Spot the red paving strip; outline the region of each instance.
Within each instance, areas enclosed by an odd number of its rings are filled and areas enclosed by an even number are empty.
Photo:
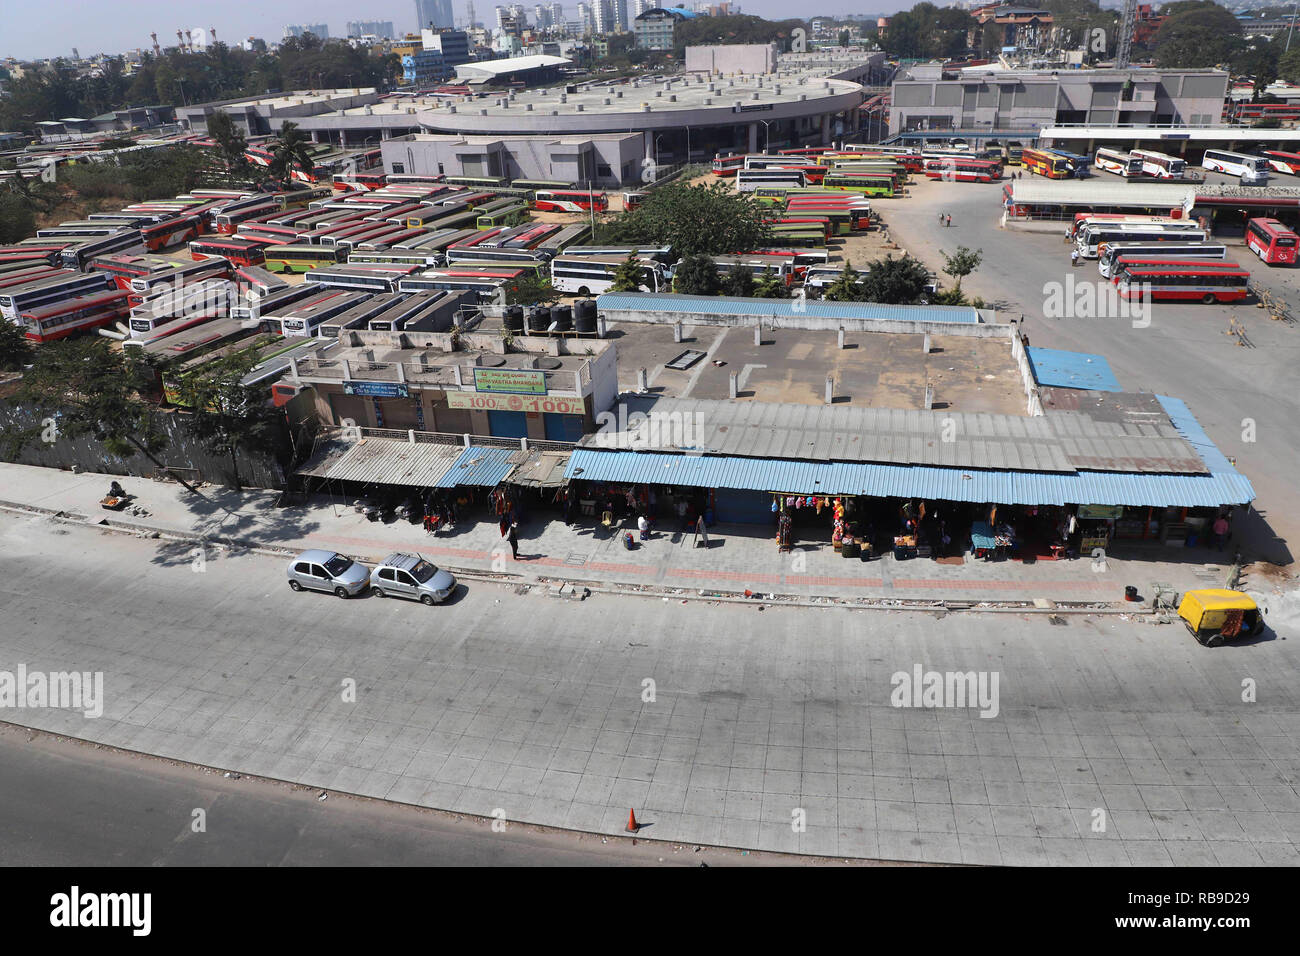
[[[861,587],[881,587],[885,582],[880,578],[848,578],[806,575],[791,575],[786,578],[787,583],[793,585],[811,585]]]
[[[750,574],[742,572],[729,572],[705,570],[683,569],[668,569],[666,575],[670,577],[682,577],[700,579],[713,578],[756,583],[777,584],[782,583],[782,576],[767,574]]]
[[[1106,585],[1090,582],[1038,582],[992,581],[915,579],[911,580],[894,580],[893,585],[896,590],[911,588],[920,589],[938,589],[942,588],[956,590],[966,589],[981,590],[1058,590],[1110,592],[1113,588]]]
[[[637,565],[619,564],[592,562],[588,562],[581,567],[582,570],[590,570],[607,571],[612,573],[629,574],[656,574],[656,569]]]

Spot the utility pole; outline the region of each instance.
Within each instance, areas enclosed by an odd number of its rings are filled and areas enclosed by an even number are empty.
[[[1120,16],[1120,21],[1118,26],[1117,47],[1115,65],[1116,69],[1127,69],[1130,64],[1130,51],[1136,22],[1138,5],[1137,0],[1125,0]]]

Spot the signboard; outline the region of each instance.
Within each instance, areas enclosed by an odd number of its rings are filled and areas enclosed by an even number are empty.
[[[767,111],[774,109],[774,104],[744,104],[733,107],[733,112],[744,112]]]
[[[1124,506],[1107,506],[1095,505],[1080,505],[1078,509],[1078,517],[1086,519],[1117,519],[1123,516]]]
[[[400,383],[363,382],[343,381],[344,394],[382,398],[410,398],[408,385]]]
[[[474,384],[476,392],[534,395],[545,395],[547,390],[544,370],[475,367],[474,372]]]
[[[560,397],[505,395],[501,396],[486,394],[451,391],[447,393],[448,408],[463,408],[485,411],[513,411],[578,415],[585,415],[583,399],[571,397]]]

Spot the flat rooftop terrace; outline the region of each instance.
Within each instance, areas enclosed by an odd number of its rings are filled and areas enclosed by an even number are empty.
[[[761,345],[755,346],[752,327],[684,326],[682,343],[673,342],[673,326],[611,322],[608,339],[617,345],[620,392],[635,392],[638,368],[646,368],[650,393],[665,398],[728,400],[732,372],[738,375],[738,401],[824,405],[826,375],[834,376],[834,404],[906,410],[923,410],[927,383],[934,387],[934,409],[1012,415],[1026,415],[1024,386],[1007,338],[930,334],[931,353],[923,353],[924,333],[876,332],[846,332],[846,348],[839,349],[837,332],[763,329]],[[664,367],[688,349],[706,354],[683,371]]]

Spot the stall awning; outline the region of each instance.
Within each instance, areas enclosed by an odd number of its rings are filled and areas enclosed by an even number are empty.
[[[334,439],[319,447],[308,462],[296,470],[296,474],[333,480],[422,487],[436,487],[464,450],[462,446],[456,445],[406,442],[389,439],[368,437],[357,440]]]
[[[458,485],[496,487],[513,471],[523,454],[519,448],[490,447],[471,445],[464,448],[438,483],[439,487],[450,488]]]
[[[529,451],[526,461],[519,464],[509,477],[510,483],[521,486],[543,488],[565,485],[564,475],[571,452],[543,451]]]

